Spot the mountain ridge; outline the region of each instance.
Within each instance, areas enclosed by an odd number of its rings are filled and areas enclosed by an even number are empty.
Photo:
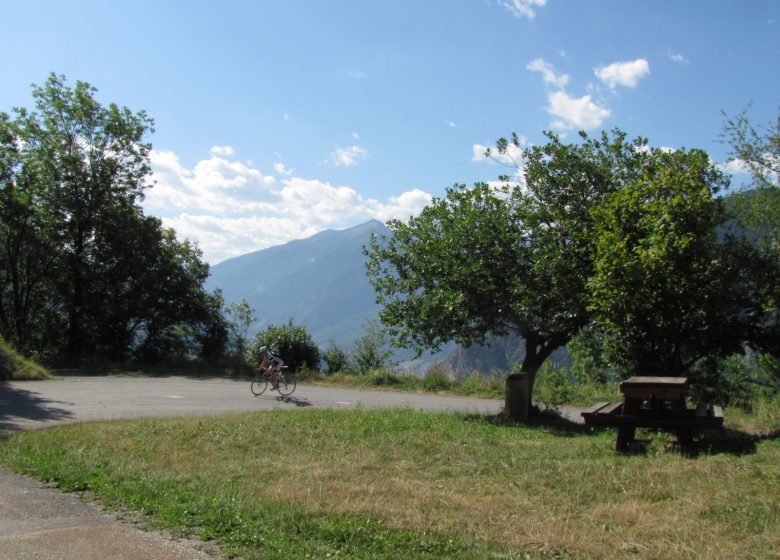
[[[226,306],[244,299],[255,309],[258,320],[253,326],[253,333],[272,324],[282,324],[292,319],[294,323],[305,326],[316,342],[324,348],[332,341],[341,346],[349,346],[355,338],[361,336],[366,322],[375,319],[379,310],[373,290],[364,271],[363,247],[369,243],[372,234],[387,235],[390,231],[379,221],[372,220],[344,230],[325,230],[308,238],[296,240],[229,259],[213,266],[206,287],[211,290],[218,288],[222,291]]]

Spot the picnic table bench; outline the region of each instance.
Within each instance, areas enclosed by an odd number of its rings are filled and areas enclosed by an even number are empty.
[[[618,429],[616,450],[622,452],[628,451],[634,441],[636,427],[661,429],[676,433],[680,446],[684,448],[692,444],[692,432],[715,429],[721,429],[723,425],[723,413],[721,407],[702,404],[693,409],[686,408],[685,397],[687,386],[687,377],[632,377],[619,384],[624,401],[613,403],[602,402],[581,413],[587,426],[612,426]]]

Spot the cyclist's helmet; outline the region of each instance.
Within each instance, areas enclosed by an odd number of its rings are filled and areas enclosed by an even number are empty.
[[[260,354],[261,353],[267,352],[267,347],[265,346],[261,346],[259,350]]]

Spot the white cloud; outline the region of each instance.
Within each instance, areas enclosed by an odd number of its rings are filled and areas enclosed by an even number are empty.
[[[546,4],[547,0],[498,0],[498,4],[502,6],[514,16],[518,18],[525,17],[532,19],[536,16],[535,11],[537,7],[542,7]]]
[[[587,130],[599,127],[611,113],[609,109],[601,106],[593,101],[590,94],[579,98],[573,97],[562,90],[548,95],[549,106],[545,109],[552,115],[561,118],[553,122],[553,126],[560,129],[570,129],[575,128]]]
[[[726,161],[728,162],[718,164],[718,167],[724,172],[732,175],[749,174],[750,172],[750,168],[746,162],[738,158],[733,159]]]
[[[292,169],[287,169],[283,163],[279,162],[279,163],[274,164],[273,168],[276,173],[281,175],[290,176],[295,171]]]
[[[362,196],[356,189],[346,186],[334,186],[325,181],[296,177],[282,164],[276,164],[275,171],[286,176],[278,181],[245,164],[216,156],[200,161],[191,169],[183,166],[174,152],[153,150],[150,156],[155,184],[147,190],[144,206],[146,213],[160,216],[166,226],[176,229],[178,236],[195,241],[204,252],[205,260],[212,263],[295,239],[306,237],[323,230],[347,227],[372,219],[387,220],[393,218],[406,219],[419,213],[431,200],[431,195],[419,189],[413,189],[383,201]]]
[[[360,135],[356,132],[352,132],[352,135],[351,135],[353,139],[358,140],[360,139]]]
[[[636,86],[640,80],[650,73],[649,63],[644,59],[640,58],[633,61],[625,62],[618,62],[602,67],[595,69],[595,75],[610,88],[614,89],[619,85],[632,88]]]
[[[457,124],[453,121],[448,121],[447,124],[448,127],[453,129],[457,128]]]
[[[210,153],[217,156],[229,156],[234,154],[234,149],[230,146],[214,146],[210,149]]]
[[[560,88],[565,87],[569,81],[570,77],[566,74],[556,75],[553,69],[553,65],[550,63],[540,58],[536,58],[527,65],[528,70],[541,73],[545,82],[550,83]]]
[[[683,55],[679,53],[675,52],[671,49],[667,48],[665,52],[667,58],[672,61],[679,64],[687,65],[690,61]]]
[[[346,148],[339,148],[332,152],[330,162],[333,166],[353,166],[357,165],[359,161],[368,158],[368,151],[358,145],[354,145]]]

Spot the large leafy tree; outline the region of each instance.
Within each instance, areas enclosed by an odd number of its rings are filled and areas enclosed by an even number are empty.
[[[191,353],[194,342],[219,339],[221,298],[202,289],[209,270],[196,246],[177,241],[173,231],[164,229],[159,219],[143,215],[140,203],[150,175],[148,134],[152,131],[152,120],[143,112],[136,113],[114,104],[103,106],[95,98],[96,89],[82,81],[68,87],[63,76],[51,75],[43,87],[33,86],[35,112],[15,108],[15,118],[0,114],[0,259],[4,268],[0,276],[0,327],[4,336],[24,352],[37,351],[67,363],[78,363],[85,355],[98,354],[114,358],[159,355],[173,336]]]
[[[67,319],[66,354],[69,360],[77,360],[90,340],[88,334],[93,270],[101,266],[99,251],[100,231],[112,226],[105,221],[118,214],[132,212],[141,196],[150,172],[148,154],[151,146],[143,140],[152,129],[152,120],[143,112],[135,113],[114,104],[104,107],[95,98],[95,89],[85,82],[77,82],[73,88],[67,86],[64,77],[52,74],[44,86],[33,86],[36,112],[18,111],[18,130],[25,147],[26,164],[34,168],[40,196],[37,204],[49,223],[51,239],[58,249],[59,262],[56,271],[56,278]]]
[[[642,375],[686,375],[699,360],[741,352],[746,342],[763,344],[779,334],[773,333],[767,320],[765,291],[777,272],[773,264],[745,239],[728,235],[720,228],[725,222],[723,203],[716,196],[729,182],[711,163],[707,154],[698,150],[654,151],[642,177],[616,192],[603,204],[593,209],[595,228],[595,271],[589,283],[591,308],[599,326],[607,336],[607,349],[612,360],[622,371]]]
[[[463,345],[485,342],[487,335],[515,335],[525,339],[526,352],[521,368],[532,384],[542,363],[557,348],[567,343],[591,318],[586,295],[588,278],[593,274],[593,237],[596,225],[590,209],[604,202],[610,195],[640,177],[649,154],[642,139],[627,143],[624,133],[617,131],[594,140],[583,133],[581,144],[565,144],[553,134],[548,134],[549,143],[522,151],[521,181],[513,183],[505,176],[500,185],[455,186],[408,222],[390,221],[391,237],[373,240],[367,251],[369,276],[381,305],[380,317],[399,345],[435,349],[451,339]],[[501,157],[521,149],[518,137],[497,142],[497,152]]]

